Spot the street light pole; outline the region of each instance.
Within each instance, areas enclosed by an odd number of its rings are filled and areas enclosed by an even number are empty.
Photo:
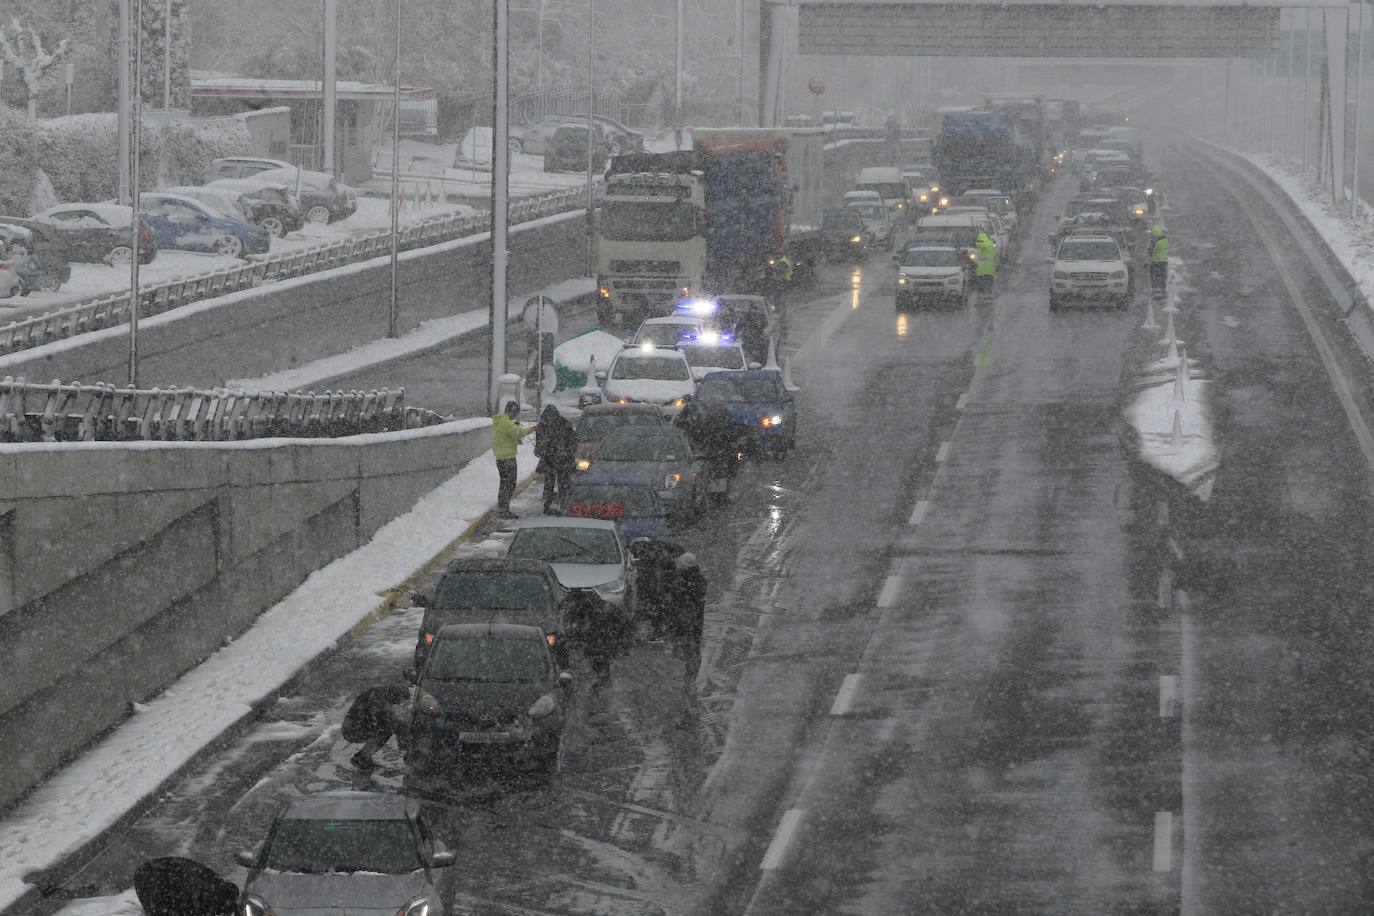
[[[595,11],[594,0],[588,0],[588,92],[587,125],[586,204],[585,226],[586,236],[586,272],[588,276],[595,276],[594,204],[593,187],[593,145],[595,141],[593,114],[593,107],[595,98],[594,81],[595,37],[594,15]]]
[[[322,170],[331,174],[335,174],[335,157],[336,101],[337,86],[336,63],[337,33],[337,0],[324,0],[324,23],[322,71],[321,148]]]
[[[1285,87],[1284,126],[1284,141],[1283,146],[1284,160],[1291,159],[1291,130],[1290,121],[1292,84],[1295,64],[1296,31],[1294,27],[1296,18],[1293,10],[1289,10],[1290,17],[1288,34],[1289,52],[1288,64]]]
[[[171,26],[172,6],[172,0],[166,0],[164,11],[164,62],[163,85],[163,111],[171,110],[170,98],[171,90],[171,56],[172,30]]]
[[[398,334],[399,315],[398,286],[399,214],[400,130],[400,103],[402,0],[395,0],[395,54],[393,72],[393,141],[391,199],[391,228],[390,291],[387,330],[387,338],[396,338]]]
[[[492,177],[491,217],[492,223],[492,299],[489,312],[491,345],[488,401],[490,414],[496,414],[500,376],[506,372],[507,272],[509,141],[508,0],[494,0],[494,71]]]
[[[538,47],[537,52],[537,69],[536,90],[543,90],[543,64],[544,42],[544,22],[547,0],[540,0],[538,13],[537,34]]]
[[[1309,5],[1306,11],[1306,45],[1303,102],[1304,106],[1303,117],[1303,134],[1302,167],[1305,172],[1308,165],[1308,152],[1309,144],[1308,137],[1310,114],[1310,89],[1312,34],[1311,29],[1312,9]]]
[[[133,22],[133,44],[134,50],[132,84],[131,151],[132,174],[129,180],[131,196],[131,230],[128,378],[130,388],[137,388],[139,383],[139,350],[138,343],[140,303],[139,298],[139,278],[140,204],[139,184],[142,101],[141,63],[142,27],[142,5],[139,1],[139,15]]]
[[[1351,186],[1351,218],[1359,218],[1359,172],[1361,139],[1360,135],[1361,121],[1360,103],[1364,38],[1364,0],[1360,0],[1359,7],[1360,11],[1355,74],[1355,103],[1352,171]]]
[[[676,7],[675,52],[675,109],[674,113],[675,131],[675,149],[681,149],[683,134],[682,92],[683,76],[684,7],[685,0],[677,0]]]
[[[736,48],[739,58],[738,83],[738,94],[740,127],[746,127],[745,84],[745,61],[743,23],[743,0],[736,0],[735,9],[736,18],[735,31],[735,40]]]
[[[130,63],[131,57],[130,30],[131,0],[119,0],[118,45],[117,58],[119,62],[117,79],[118,89],[118,202],[122,205],[129,205],[130,133]]]

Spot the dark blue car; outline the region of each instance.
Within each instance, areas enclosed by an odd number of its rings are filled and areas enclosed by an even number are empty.
[[[234,257],[266,253],[270,250],[271,233],[261,227],[245,221],[225,217],[193,199],[171,194],[145,193],[139,196],[143,218],[152,229],[158,249],[173,249],[214,253]]]
[[[651,482],[637,475],[591,472],[578,477],[570,488],[564,507],[565,516],[584,517],[615,521],[627,543],[641,536],[663,540],[668,534],[667,510]]]
[[[750,430],[755,448],[781,458],[796,444],[797,417],[793,395],[786,388],[779,370],[762,369],[746,371],[713,372],[704,376],[699,385],[697,397],[699,403],[718,401],[724,404],[732,421]]]

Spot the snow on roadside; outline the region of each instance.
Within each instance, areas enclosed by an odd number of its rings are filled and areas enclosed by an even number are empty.
[[[482,309],[474,309],[457,315],[423,322],[415,329],[395,339],[379,339],[309,363],[252,379],[236,379],[226,382],[226,387],[260,390],[288,391],[309,389],[381,364],[429,350],[486,327],[488,323],[488,312]],[[545,288],[533,294],[546,296],[561,304],[594,292],[596,282],[591,278],[574,278]],[[518,320],[528,295],[509,299],[507,307],[508,318]]]
[[[258,618],[247,632],[193,669],[93,747],[49,778],[0,821],[0,910],[11,905],[29,889],[22,876],[51,866],[108,828],[206,746],[294,676],[310,660],[334,647],[351,629],[377,611],[387,590],[402,582],[461,535],[492,506],[497,485],[496,465],[487,451],[416,503],[415,508],[382,527],[367,544],[315,572],[300,587]],[[518,457],[527,477],[534,465],[532,441],[525,440]]]
[[[1210,382],[1196,377],[1195,361],[1190,360],[1185,385],[1179,394],[1177,374],[1181,359],[1165,358],[1146,367],[1143,373],[1145,386],[1122,414],[1135,430],[1141,457],[1148,464],[1179,482],[1203,502],[1209,499],[1219,463],[1208,400]]]

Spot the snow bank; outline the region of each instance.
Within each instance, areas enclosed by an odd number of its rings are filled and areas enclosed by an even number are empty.
[[[23,875],[52,866],[106,829],[165,782],[212,740],[253,712],[254,706],[267,700],[312,659],[334,648],[339,640],[380,611],[385,593],[409,577],[468,530],[493,505],[498,479],[489,451],[422,499],[407,513],[381,528],[369,543],[315,572],[300,587],[260,617],[247,632],[187,674],[96,745],[44,783],[0,821],[0,910],[11,905],[28,890]],[[532,443],[527,440],[520,450],[521,468],[533,470]],[[112,899],[112,906],[123,906],[122,897]]]
[[[1191,361],[1180,397],[1176,375],[1180,361],[1165,359],[1146,367],[1146,377],[1168,376],[1171,380],[1146,386],[1124,411],[1125,420],[1135,429],[1141,456],[1146,463],[1176,480],[1203,502],[1209,499],[1219,463],[1208,401],[1210,382],[1194,377],[1195,372]]]
[[[623,348],[624,342],[619,336],[594,328],[582,334],[572,338],[555,348],[553,356],[557,379],[557,390],[582,388],[587,382],[586,376],[590,358],[595,355],[598,367],[607,368],[614,357]]]

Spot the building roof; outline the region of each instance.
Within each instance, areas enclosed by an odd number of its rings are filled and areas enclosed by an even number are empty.
[[[231,77],[193,78],[191,92],[192,98],[322,99],[323,94],[321,82],[317,80],[263,79]],[[389,101],[394,98],[395,88],[377,84],[341,80],[336,83],[336,97],[340,100]],[[402,101],[432,100],[435,96],[433,88],[401,86]]]

